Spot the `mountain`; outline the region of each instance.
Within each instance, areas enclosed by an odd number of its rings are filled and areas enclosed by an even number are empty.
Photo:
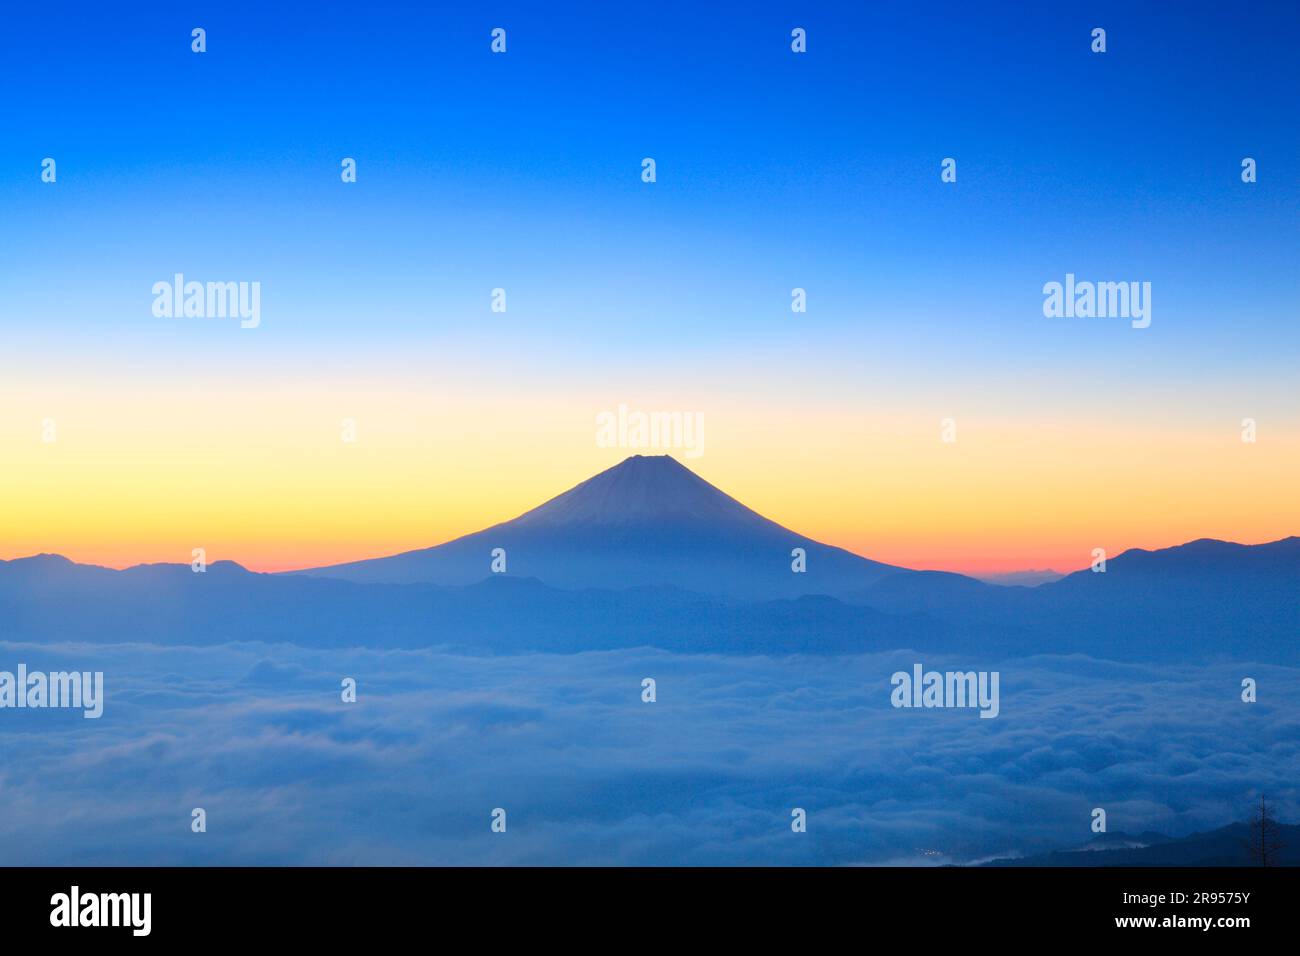
[[[1098,835],[1082,846],[1069,850],[1059,850],[1035,856],[998,859],[982,865],[994,867],[1121,867],[1256,866],[1249,851],[1250,827],[1247,823],[1237,823],[1212,831],[1194,834],[1180,838],[1171,838],[1153,833],[1131,836],[1120,833]],[[1277,866],[1300,866],[1300,825],[1278,824],[1278,837],[1284,845],[1277,854]]]
[[[1077,649],[1116,659],[1131,658],[1136,651],[1151,659],[1178,656],[1254,658],[1280,663],[1300,662],[1300,600],[1300,536],[1251,546],[1206,538],[1156,551],[1132,549],[1108,560],[1105,572],[1080,571],[1032,588],[990,585],[959,575],[936,572],[900,572],[844,597],[848,601],[893,614],[924,614],[955,629],[995,630],[1015,625],[1041,636],[1040,650],[1050,652]]]
[[[668,456],[634,456],[514,519],[437,546],[391,556],[289,573],[367,583],[427,583],[465,586],[490,576],[493,549],[505,548],[508,575],[535,578],[550,586],[567,589],[669,586],[746,600],[768,600],[814,594],[839,595],[854,592],[899,569],[806,538],[752,511]],[[793,548],[806,550],[806,572],[796,573],[791,569]]]

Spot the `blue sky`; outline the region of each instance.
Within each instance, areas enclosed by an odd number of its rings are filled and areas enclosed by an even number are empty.
[[[1031,360],[1045,344],[1023,333],[1036,316],[1042,282],[1066,272],[1153,280],[1161,323],[1197,332],[1164,345],[1192,355],[1253,332],[1292,347],[1297,280],[1296,100],[1295,5],[1181,5],[1176,16],[1153,5],[931,5],[925,11],[860,4],[667,4],[635,12],[494,3],[468,13],[413,4],[318,5],[302,12],[271,11],[259,4],[59,5],[13,11],[3,44],[5,139],[0,188],[18,316],[51,300],[45,280],[59,285],[68,321],[95,327],[133,306],[141,278],[169,274],[178,257],[204,272],[258,275],[292,322],[348,340],[364,324],[401,338],[452,328],[480,310],[484,286],[513,288],[515,310],[548,329],[603,337],[583,348],[654,347],[664,332],[689,333],[703,348],[773,340],[793,285],[806,286],[822,327],[978,343],[1016,337]],[[58,196],[42,190],[36,164],[48,154],[61,164]],[[359,160],[357,189],[339,190],[338,160]],[[1237,176],[1243,155],[1260,161],[1260,182],[1244,189]],[[642,156],[656,157],[660,181],[648,189],[637,177]],[[940,189],[939,160],[958,159],[959,183]],[[191,54],[188,34],[195,24],[208,29],[208,53]],[[488,53],[491,27],[508,29],[509,53]],[[809,30],[809,54],[790,53],[789,29]],[[1090,28],[1108,29],[1108,53],[1089,52]],[[1095,338],[1078,344],[1100,354],[1110,343]]]

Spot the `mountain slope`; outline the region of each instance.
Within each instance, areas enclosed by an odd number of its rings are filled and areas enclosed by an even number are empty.
[[[533,578],[557,588],[615,588],[667,586],[749,600],[792,598],[807,594],[841,595],[860,589],[899,569],[802,537],[745,507],[668,456],[634,456],[516,518],[438,546],[392,556],[290,573],[370,583],[429,583],[465,586],[490,576],[493,549],[505,548],[508,574]],[[793,573],[791,551],[798,546],[806,550],[807,571]]]
[[[933,572],[906,572],[888,576],[844,599],[892,614],[924,613],[955,628],[1025,627],[1043,636],[1042,651],[1053,652],[1068,648],[1086,648],[1097,655],[1120,659],[1130,656],[1137,645],[1149,656],[1260,657],[1282,663],[1300,659],[1300,536],[1251,546],[1205,538],[1157,551],[1131,549],[1108,561],[1104,574],[1083,570],[1033,588],[990,585],[958,575]]]

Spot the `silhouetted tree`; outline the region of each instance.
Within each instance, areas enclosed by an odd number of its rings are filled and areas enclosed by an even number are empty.
[[[1259,806],[1250,825],[1250,834],[1246,845],[1253,863],[1262,866],[1276,865],[1278,852],[1286,846],[1281,842],[1279,827],[1264,796],[1261,794]]]

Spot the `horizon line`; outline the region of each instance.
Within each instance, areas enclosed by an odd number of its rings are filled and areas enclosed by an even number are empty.
[[[208,567],[220,564],[231,564],[249,573],[274,575],[291,573],[385,558],[439,547],[469,535],[462,535],[436,544],[326,565],[315,565],[272,568],[251,566],[232,558],[220,558],[206,561]],[[0,558],[0,564],[44,558],[56,558],[75,565],[119,572],[148,567],[189,566],[187,561],[141,561],[119,565],[82,561],[61,552],[41,551],[36,553]],[[1251,548],[1283,543],[1300,537],[1293,534],[1264,541],[1248,542],[1209,537],[1197,537],[1174,544],[1151,548],[1132,546],[1116,553],[1112,559],[1121,557],[1132,552],[1155,553],[1174,550],[1203,542]],[[1087,568],[1086,563],[1083,567],[1062,571],[1051,568],[1021,568],[1010,571],[986,573],[974,573],[936,568],[896,566],[900,572],[957,574],[981,581],[1018,574],[1056,574],[1064,577]],[[838,548],[865,560],[890,564],[838,545],[828,545],[810,538],[809,542]]]

